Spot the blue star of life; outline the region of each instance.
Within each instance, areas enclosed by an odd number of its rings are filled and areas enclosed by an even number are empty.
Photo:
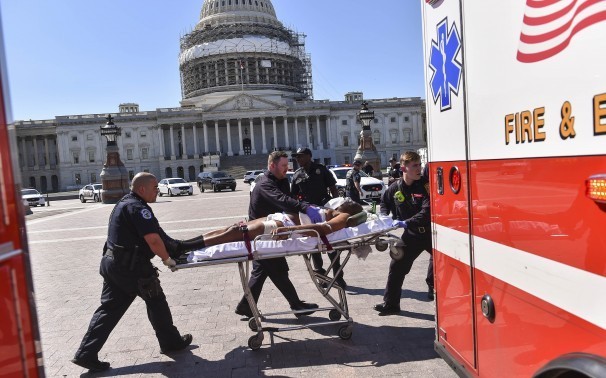
[[[458,31],[454,22],[448,32],[448,20],[446,18],[437,25],[437,41],[432,39],[429,63],[429,67],[433,72],[430,82],[430,86],[434,103],[440,100],[440,110],[444,111],[451,108],[451,93],[457,96],[459,91],[462,69],[462,65],[456,59],[461,47],[461,42]]]

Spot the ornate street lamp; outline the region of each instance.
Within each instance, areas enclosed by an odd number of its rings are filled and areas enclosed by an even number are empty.
[[[100,175],[102,184],[101,198],[103,203],[108,204],[117,203],[123,196],[129,192],[129,183],[127,170],[120,159],[119,150],[117,143],[117,138],[121,133],[121,129],[114,124],[112,116],[108,114],[106,125],[100,127],[100,134],[107,139],[107,146],[106,150],[107,156]]]
[[[374,176],[381,177],[381,164],[380,157],[375,146],[372,138],[372,134],[370,126],[371,123],[374,118],[374,111],[369,111],[367,102],[363,102],[357,116],[358,121],[362,124],[362,130],[360,134],[358,149],[354,158],[356,160],[361,160],[363,163],[367,161],[371,164],[374,170]]]

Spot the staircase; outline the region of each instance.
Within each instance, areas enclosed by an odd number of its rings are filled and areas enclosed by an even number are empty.
[[[230,156],[221,156],[220,161],[220,170],[229,174],[237,180],[241,180],[246,172],[246,171],[255,170],[267,169],[267,155],[264,154],[260,155],[252,155]]]

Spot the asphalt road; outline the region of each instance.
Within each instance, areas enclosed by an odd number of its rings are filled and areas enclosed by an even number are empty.
[[[164,268],[158,258],[154,260],[161,271],[160,279],[172,310],[175,324],[182,333],[193,333],[193,342],[188,350],[168,356],[160,354],[158,343],[147,318],[144,302],[137,298],[101,350],[100,359],[109,361],[113,367],[101,376],[232,377],[274,376],[279,377],[457,377],[433,349],[435,306],[426,297],[425,275],[429,254],[422,254],[405,281],[400,315],[380,317],[371,307],[381,301],[390,258],[387,252],[378,252],[374,249],[364,261],[353,257],[345,267],[349,310],[354,323],[352,339],[342,340],[337,336],[339,325],[266,333],[262,347],[254,352],[248,348],[247,341],[253,334],[246,323],[233,311],[243,292],[236,263],[181,270],[173,273]],[[106,237],[108,218],[113,206],[96,203],[81,203],[77,200],[53,201],[50,207],[32,208],[33,214],[26,217],[46,375],[53,377],[79,376],[87,371],[70,362],[85,332],[93,312],[99,304],[102,280],[98,273],[101,249]],[[235,223],[246,216],[249,202],[248,185],[239,182],[236,191],[196,193],[192,196],[161,198],[151,206],[166,232],[176,238],[188,238],[213,229]],[[312,283],[301,256],[288,257],[291,278],[303,300],[317,303],[324,307],[329,305]],[[258,307],[265,313],[289,310],[287,303],[272,283],[267,280]],[[321,312],[298,320],[290,313],[277,319],[277,326],[302,325],[327,319],[327,312]]]

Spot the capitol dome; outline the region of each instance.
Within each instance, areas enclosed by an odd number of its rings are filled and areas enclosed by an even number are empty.
[[[285,97],[304,99],[312,98],[311,64],[309,56],[305,52],[304,39],[306,35],[285,28],[277,18],[273,5],[270,0],[205,0],[200,13],[200,20],[192,31],[181,38],[179,62],[180,67],[183,105],[194,104],[206,97],[222,94],[227,95],[231,92],[273,93]]]

